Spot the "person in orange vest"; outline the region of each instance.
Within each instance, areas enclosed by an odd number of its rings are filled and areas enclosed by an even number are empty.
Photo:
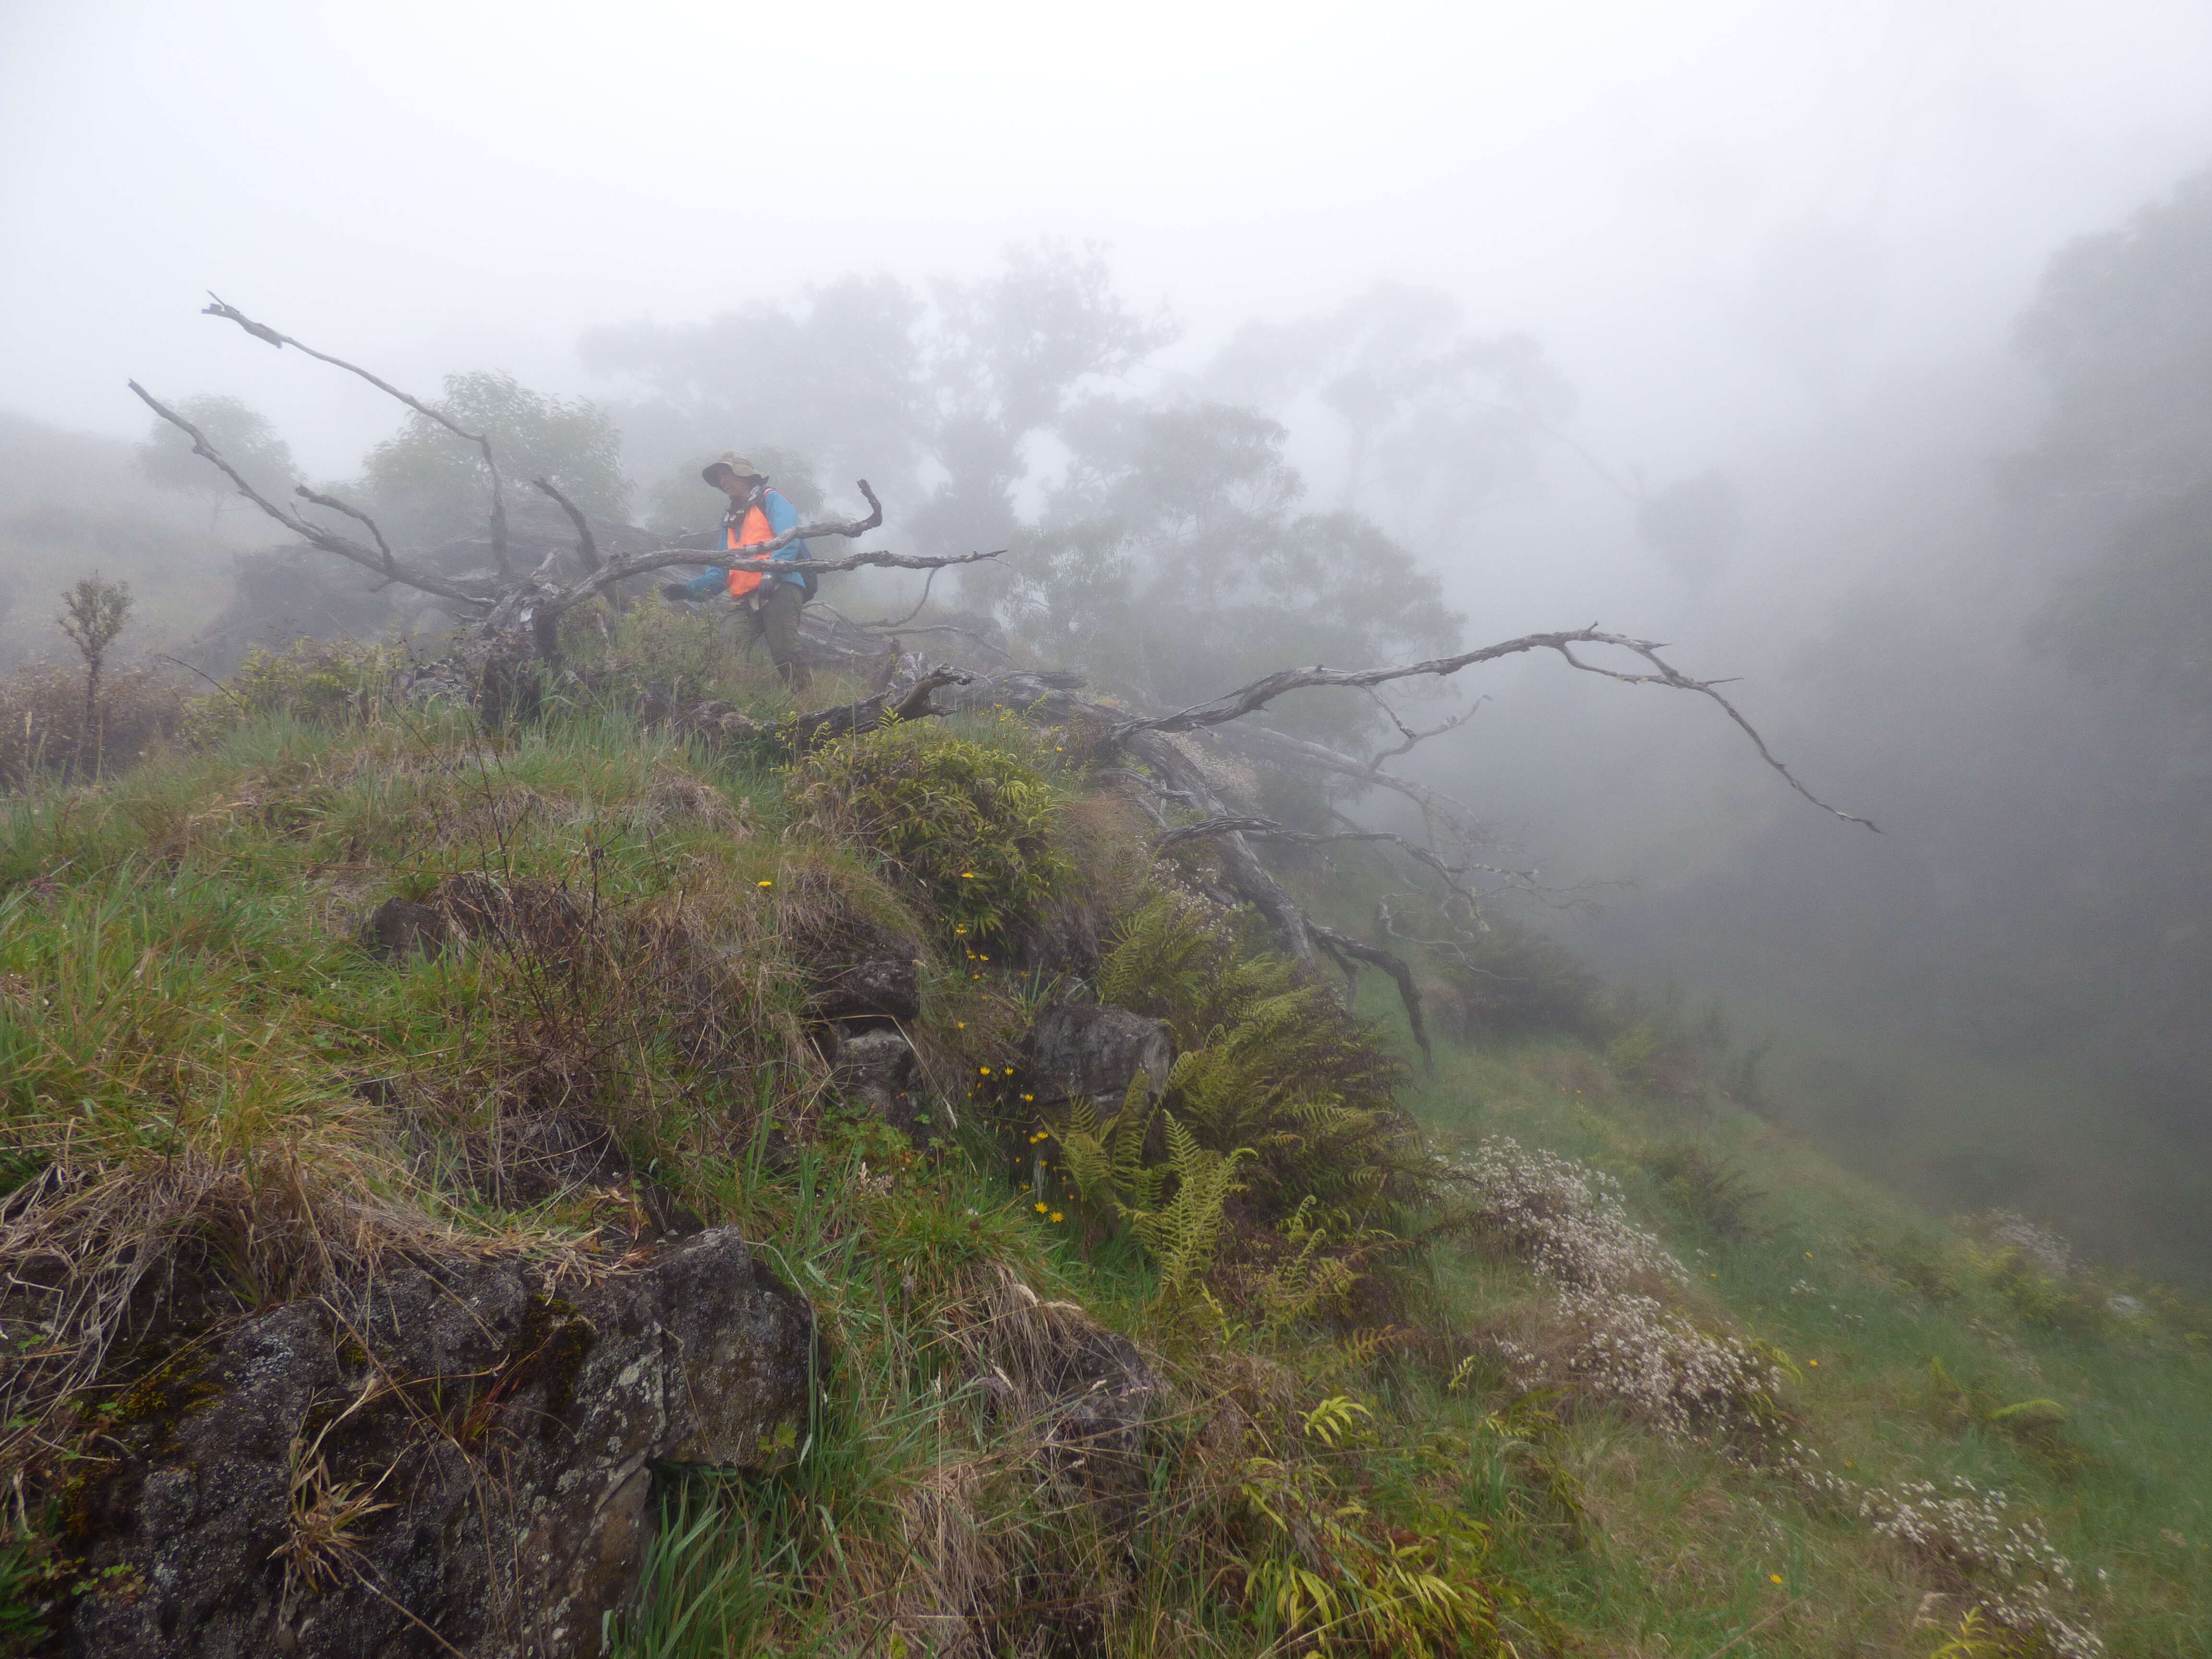
[[[750,617],[754,637],[764,636],[777,672],[793,691],[803,691],[811,684],[811,674],[799,647],[799,614],[812,589],[801,573],[773,573],[767,568],[778,562],[811,558],[806,542],[792,541],[767,556],[713,568],[689,581],[665,584],[663,595],[673,600],[702,599],[726,591]],[[771,543],[799,526],[798,512],[781,494],[768,487],[768,477],[746,457],[733,451],[723,453],[703,470],[702,477],[729,497],[720,539],[721,551],[735,554],[746,548]]]

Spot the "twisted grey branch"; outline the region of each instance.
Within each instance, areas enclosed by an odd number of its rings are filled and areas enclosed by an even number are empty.
[[[1309,924],[1317,942],[1340,959],[1349,957],[1379,968],[1390,975],[1397,986],[1412,1033],[1423,1054],[1425,1064],[1432,1066],[1433,1055],[1425,1022],[1422,999],[1408,963],[1387,950],[1310,920]]]
[[[1406,753],[1427,738],[1448,733],[1473,716],[1487,698],[1478,698],[1474,705],[1427,730],[1417,732],[1408,726],[1381,694],[1371,688],[1367,688],[1367,694],[1391,722],[1404,740],[1398,746],[1379,752],[1370,763],[1378,768],[1384,761]]]
[[[357,365],[322,352],[246,316],[210,291],[210,304],[202,313],[234,321],[249,334],[280,349],[288,344],[309,356],[358,376],[460,439],[477,446],[485,459],[492,489],[490,520],[495,562],[502,576],[514,577],[509,550],[501,477],[487,434],[469,433],[443,413]]]
[[[304,485],[295,486],[294,495],[301,498],[337,513],[363,525],[369,531],[384,561],[387,580],[397,580],[393,555],[379,526],[367,513],[331,495],[317,492]]]
[[[1717,704],[1750,740],[1763,760],[1806,799],[1841,821],[1862,824],[1879,834],[1871,820],[1840,811],[1812,793],[1771,750],[1761,734],[1717,688],[1727,681],[1698,679],[1680,672],[1657,654],[1665,647],[1660,643],[1604,631],[1593,625],[1582,629],[1525,635],[1449,657],[1364,671],[1330,671],[1320,666],[1279,671],[1215,700],[1163,716],[1121,722],[1117,730],[1125,734],[1141,731],[1188,732],[1241,720],[1291,690],[1311,687],[1343,687],[1366,690],[1395,680],[1420,676],[1447,677],[1469,666],[1537,651],[1553,651],[1573,668],[1630,684],[1654,684],[1703,696]],[[1627,651],[1651,665],[1650,673],[1622,672],[1583,659],[1572,649],[1578,643],[1611,646]]]
[[[229,477],[240,493],[271,518],[313,545],[355,562],[386,578],[480,611],[489,609],[498,597],[496,589],[472,578],[451,579],[396,557],[377,536],[379,548],[373,549],[296,514],[262,495],[220,453],[196,426],[157,400],[134,380],[128,387],[160,416],[183,430],[192,441],[193,450]],[[367,523],[366,516],[330,498],[307,494],[307,498]]]
[[[587,572],[596,573],[603,567],[595,540],[585,514],[545,477],[539,477],[530,480],[532,485],[553,501],[568,518],[579,538],[578,555]]]

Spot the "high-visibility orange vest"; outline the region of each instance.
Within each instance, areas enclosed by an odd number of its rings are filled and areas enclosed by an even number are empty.
[[[749,507],[740,526],[728,526],[726,531],[726,550],[732,551],[773,541],[776,538],[763,507],[757,502]],[[732,567],[728,572],[727,588],[732,598],[740,598],[753,592],[766,578],[757,569],[744,570]]]

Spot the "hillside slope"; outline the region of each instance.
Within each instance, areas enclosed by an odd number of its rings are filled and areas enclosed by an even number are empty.
[[[1575,1036],[1545,1030],[1545,1001],[1492,1006],[1423,1065],[1383,985],[1364,984],[1358,1018],[1262,950],[1263,933],[1215,902],[1203,842],[1155,860],[1151,826],[1074,730],[1038,729],[1012,711],[894,726],[793,759],[645,726],[635,711],[676,684],[772,714],[776,696],[699,625],[648,605],[611,627],[593,672],[526,725],[389,702],[387,659],[328,647],[256,663],[184,722],[189,742],[113,780],[9,797],[0,827],[0,1110],[4,1110],[8,1504],[0,1631],[25,1652],[216,1651],[209,1631],[286,1653],[1408,1654],[2212,1653],[2212,1323],[2185,1297],[2098,1276],[2017,1218],[1941,1222],[1844,1176],[1726,1096],[1726,1057],[1648,1008]],[[1051,1013],[1166,1046],[1075,1089],[1041,1056]],[[525,1498],[591,1479],[608,1500],[568,1526],[590,1558],[544,1579]],[[703,1334],[674,1340],[686,1261],[746,1289]],[[1383,879],[1352,853],[1298,875],[1321,908]],[[279,1395],[258,1447],[210,1437]],[[596,1474],[583,1425],[635,1435]]]

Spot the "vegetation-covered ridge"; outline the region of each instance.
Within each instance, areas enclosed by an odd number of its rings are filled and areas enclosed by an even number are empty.
[[[343,646],[263,658],[184,710],[136,767],[92,781],[30,777],[0,822],[0,1081],[6,1504],[0,1632],[25,1651],[81,1651],[173,1601],[150,1471],[218,1412],[222,1345],[308,1315],[348,1391],[311,1401],[288,1449],[279,1517],[224,1605],[284,1651],[347,1651],[322,1607],[396,1605],[388,1651],[508,1651],[510,1608],[457,1650],[435,1598],[393,1566],[424,1459],[487,1479],[557,1431],[618,1288],[727,1227],[813,1310],[804,1405],[743,1458],[661,1470],[642,1584],[604,1628],[620,1654],[2185,1654],[2212,1651],[2207,1312],[2181,1295],[2099,1273],[2018,1217],[1938,1221],[1838,1174],[1762,1117],[1755,1060],[1667,1000],[1607,994],[1541,939],[1405,887],[1364,842],[1310,848],[1289,875],[1314,917],[1413,963],[1437,1039],[1421,1066],[1395,988],[1362,980],[1350,1000],[1273,954],[1264,922],[1224,902],[1218,848],[1202,837],[1155,853],[1157,827],[1095,735],[1001,708],[842,736],[801,757],[683,735],[640,711],[711,696],[769,726],[788,708],[704,625],[648,603],[606,621],[589,672],[517,721],[390,698],[391,657]],[[520,1279],[514,1344],[497,1363],[392,1374],[380,1324],[399,1284],[477,1285],[486,1264]],[[1036,1060],[1046,1011],[1109,1006],[1166,1033],[1173,1059],[1109,1096],[1069,1089]],[[1180,738],[1237,806],[1237,766]]]

